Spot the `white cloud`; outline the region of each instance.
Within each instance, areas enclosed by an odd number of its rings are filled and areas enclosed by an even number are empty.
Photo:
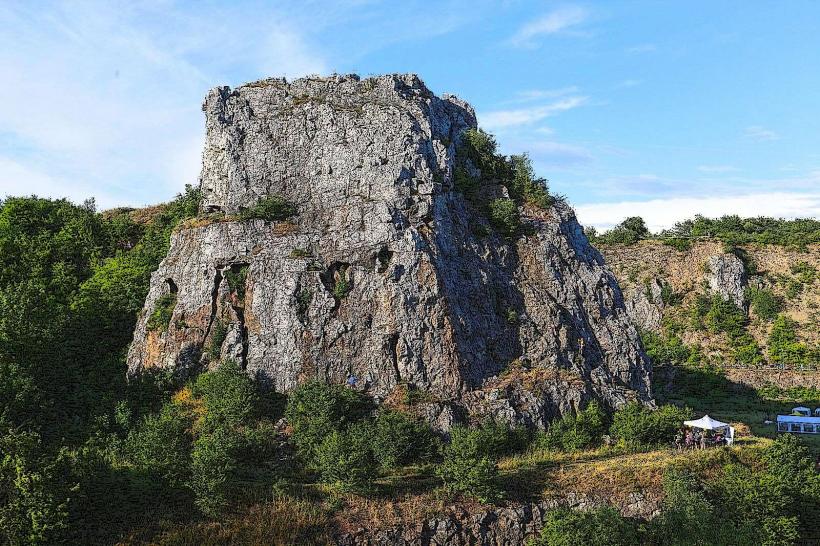
[[[574,208],[581,224],[594,226],[598,229],[608,229],[621,222],[624,218],[637,215],[643,217],[651,231],[657,231],[672,227],[675,223],[701,214],[708,217],[717,217],[728,214],[737,214],[743,217],[765,216],[791,218],[820,217],[820,193],[768,192],[734,196],[712,197],[686,197],[637,201],[627,201],[579,205]]]
[[[310,48],[299,28],[273,9],[229,10],[210,3],[190,10],[172,1],[159,2],[112,4],[89,2],[54,3],[46,7],[25,3],[0,5],[0,71],[4,76],[0,99],[7,107],[0,110],[0,135],[14,147],[6,146],[3,166],[15,165],[0,178],[0,194],[36,192],[44,196],[80,198],[96,196],[100,205],[143,205],[168,199],[186,183],[197,182],[204,124],[199,106],[209,87],[243,82],[233,80],[239,73],[244,81],[272,75],[296,76],[328,70],[325,61]]]
[[[762,126],[754,125],[754,126],[745,127],[743,135],[747,138],[758,141],[770,141],[779,139],[779,135],[775,132]]]
[[[728,165],[701,165],[697,167],[698,171],[706,173],[724,173],[737,172],[741,170],[736,167]]]
[[[515,126],[531,124],[542,120],[557,113],[575,108],[586,103],[588,97],[578,96],[572,96],[547,104],[527,108],[493,111],[478,115],[480,125],[487,130],[495,130]]]
[[[587,20],[589,15],[586,9],[576,6],[564,6],[553,11],[522,26],[509,40],[510,44],[517,47],[532,47],[536,46],[535,39],[540,36],[558,33],[581,24]]]

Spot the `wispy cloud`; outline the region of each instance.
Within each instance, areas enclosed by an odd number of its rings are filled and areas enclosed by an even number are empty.
[[[537,39],[544,36],[568,31],[571,27],[575,27],[587,21],[589,14],[587,10],[578,6],[564,6],[557,9],[523,25],[509,40],[510,44],[516,47],[536,47]]]
[[[557,113],[565,111],[581,106],[587,102],[587,97],[581,96],[571,96],[547,104],[526,108],[492,111],[480,114],[478,119],[481,126],[488,130],[496,130],[514,126],[527,125],[540,121]]]
[[[657,45],[650,43],[645,43],[643,44],[639,44],[626,48],[626,52],[630,54],[635,54],[648,53],[653,52],[657,50]]]
[[[643,217],[650,229],[656,231],[672,227],[675,223],[693,217],[696,213],[709,217],[717,217],[728,214],[737,214],[744,217],[765,216],[791,218],[820,217],[820,194],[816,193],[767,192],[742,195],[718,197],[695,197],[612,202],[580,205],[575,208],[581,224],[594,226],[599,229],[609,229],[627,217],[637,215]]]
[[[775,132],[762,126],[756,125],[745,127],[743,134],[747,138],[758,141],[770,141],[780,139],[779,135]]]
[[[238,84],[230,78],[237,70],[255,77],[284,74],[290,77],[327,70],[325,61],[285,19],[272,10],[243,15],[237,11],[229,17],[213,4],[188,11],[171,2],[111,5],[102,3],[52,3],[47,9],[25,3],[0,5],[0,73],[4,74],[0,102],[14,107],[0,109],[0,134],[15,146],[4,148],[0,161],[4,171],[0,181],[0,195],[37,192],[45,196],[96,197],[103,207],[124,204],[139,205],[166,199],[187,183],[195,183],[199,169],[203,127],[199,105],[209,87],[225,83]]]
[[[706,173],[724,173],[737,172],[741,170],[736,167],[729,165],[701,165],[697,167],[698,171]]]
[[[528,151],[531,156],[540,166],[547,167],[567,167],[576,165],[589,163],[593,158],[592,154],[589,150],[582,146],[575,145],[552,141],[536,141],[527,143]]]
[[[619,82],[615,87],[618,88],[629,88],[637,86],[641,84],[643,80],[633,79],[626,79]]]
[[[578,93],[578,86],[569,86],[567,87],[552,89],[538,89],[526,90],[517,92],[515,98],[505,102],[510,103],[517,103],[530,102],[534,101],[552,99]]]

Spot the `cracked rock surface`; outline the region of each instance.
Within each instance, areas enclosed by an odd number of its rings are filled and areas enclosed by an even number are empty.
[[[613,408],[635,398],[650,403],[650,365],[626,311],[623,295],[599,253],[589,243],[571,209],[560,200],[546,210],[523,210],[526,234],[511,240],[496,233],[453,186],[454,163],[463,130],[477,126],[473,108],[452,96],[435,97],[415,75],[390,75],[362,80],[354,76],[260,81],[234,89],[216,88],[207,95],[204,105],[207,131],[201,179],[203,219],[174,232],[169,253],[156,272],[128,354],[129,374],[160,366],[186,372],[229,358],[270,387],[284,392],[311,378],[342,384],[352,374],[359,388],[381,398],[403,383],[427,391],[434,400],[427,412],[435,422],[452,423],[454,415],[486,416],[543,427],[553,417],[594,398]],[[289,221],[236,220],[235,214],[274,194],[295,204],[299,213]],[[166,330],[148,331],[147,323],[161,296],[176,293],[172,318]],[[476,222],[488,227],[477,235]]]

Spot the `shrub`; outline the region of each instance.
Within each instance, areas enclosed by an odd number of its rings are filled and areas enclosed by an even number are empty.
[[[540,537],[533,542],[534,546],[627,546],[640,544],[637,527],[633,522],[621,516],[617,510],[610,506],[603,506],[587,511],[581,511],[562,508],[549,512],[546,517]]]
[[[176,304],[177,296],[174,292],[160,297],[156,302],[155,307],[146,324],[146,328],[150,331],[166,331],[171,320],[174,308]]]
[[[495,481],[497,473],[496,462],[488,452],[488,447],[484,442],[485,437],[480,430],[456,426],[450,430],[450,442],[443,449],[444,460],[437,468],[436,472],[450,490],[472,495],[482,502],[491,502],[499,497],[499,491]]]
[[[771,290],[754,288],[749,291],[749,298],[753,312],[761,319],[765,321],[772,321],[783,308],[783,302],[782,298],[776,295]]]
[[[646,543],[656,545],[684,546],[705,545],[724,546],[754,544],[758,531],[753,521],[742,522],[738,525],[722,517],[700,489],[696,480],[689,474],[675,470],[666,472],[663,483],[664,497],[661,513],[649,522],[646,531]]]
[[[671,442],[676,432],[691,415],[691,409],[682,409],[673,405],[665,405],[653,411],[637,402],[631,402],[614,413],[610,434],[627,445],[636,446],[653,446]]]
[[[486,453],[492,458],[496,458],[513,453],[524,451],[530,443],[532,438],[530,430],[526,427],[522,426],[511,427],[507,424],[490,419],[485,422],[475,429],[480,437],[480,441],[485,447]]]
[[[321,476],[323,482],[347,490],[362,491],[367,489],[370,483],[375,476],[377,466],[371,449],[372,425],[366,421],[361,421],[352,425],[345,431],[334,430],[326,436],[316,449],[316,466]]]
[[[434,456],[438,450],[437,439],[429,426],[414,419],[401,412],[389,410],[380,410],[374,422],[371,446],[375,457],[381,467],[385,469],[393,469],[420,460],[429,459]]]
[[[240,212],[238,216],[240,220],[261,219],[268,221],[283,221],[297,214],[297,210],[296,206],[283,198],[279,196],[269,196],[258,201],[254,206],[245,209]]]
[[[361,419],[370,412],[372,405],[370,401],[357,391],[336,385],[329,385],[316,381],[302,384],[290,394],[287,405],[285,415],[293,430],[291,437],[301,457],[309,464],[314,464],[317,449],[327,435],[334,431],[344,431],[348,425]]]
[[[220,365],[215,371],[207,372],[200,375],[194,384],[192,391],[194,395],[203,399],[206,409],[204,424],[209,431],[217,428],[234,427],[249,423],[258,413],[260,400],[257,388],[252,379],[240,369],[235,362],[228,360]]]
[[[304,319],[306,315],[313,297],[313,292],[307,289],[301,289],[296,296],[296,309],[297,315],[300,319]]]
[[[772,362],[785,364],[806,364],[808,351],[806,344],[797,341],[796,330],[796,322],[783,315],[779,315],[774,322],[768,338],[768,351],[769,357]]]
[[[214,322],[211,334],[211,339],[206,353],[210,362],[215,362],[220,359],[222,346],[227,336],[228,330],[223,320],[217,319]]]
[[[510,195],[516,200],[525,202],[533,206],[544,209],[550,206],[554,199],[549,195],[548,184],[547,180],[543,178],[536,178],[534,172],[531,161],[527,154],[510,156],[509,162],[512,172],[512,177],[508,187]]]
[[[233,479],[238,467],[237,454],[241,449],[243,444],[240,436],[235,431],[225,428],[218,428],[211,432],[200,436],[194,443],[192,454],[191,477],[189,481],[189,486],[194,493],[195,503],[202,513],[211,517],[219,515],[227,506],[232,487],[235,485]]]
[[[682,365],[687,363],[692,353],[691,349],[676,335],[671,335],[665,337],[651,331],[640,332],[643,345],[648,356],[657,365],[663,364]]]
[[[512,199],[500,198],[492,200],[489,204],[489,219],[493,226],[506,236],[513,236],[517,231],[520,226],[520,220],[518,208],[516,204]]]
[[[239,300],[244,300],[246,283],[249,266],[244,264],[242,265],[234,265],[224,271],[224,275],[231,292],[235,293]]]
[[[159,413],[147,415],[136,429],[129,434],[125,444],[125,454],[130,463],[154,476],[162,479],[172,486],[177,486],[183,483],[190,469],[191,435],[191,419],[176,405],[169,402],[164,405]]]
[[[637,216],[627,218],[622,222],[610,230],[598,236],[596,242],[600,242],[606,244],[615,244],[630,245],[635,243],[640,240],[647,238],[650,234],[642,218]]]
[[[796,275],[798,282],[802,284],[809,284],[813,283],[817,275],[817,271],[816,268],[806,262],[802,261],[791,265],[790,268],[792,274]]]
[[[347,267],[340,267],[338,271],[335,272],[335,282],[333,290],[333,294],[336,299],[342,299],[346,297],[350,291],[352,287],[346,276]]]
[[[597,401],[591,401],[586,408],[575,415],[567,414],[560,419],[552,422],[546,432],[539,434],[536,439],[536,445],[541,448],[565,451],[574,451],[599,445],[606,428],[605,423],[606,416]]]

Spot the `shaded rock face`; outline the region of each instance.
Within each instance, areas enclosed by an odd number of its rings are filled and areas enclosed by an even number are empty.
[[[270,387],[284,392],[311,378],[340,384],[354,375],[357,387],[381,398],[403,382],[427,391],[441,403],[427,412],[445,428],[461,414],[495,415],[508,421],[543,425],[552,417],[594,398],[613,408],[631,399],[650,401],[650,366],[624,307],[622,293],[598,252],[589,244],[571,209],[563,203],[525,216],[530,235],[512,241],[497,235],[453,187],[454,161],[463,130],[477,126],[472,108],[454,97],[435,97],[415,75],[394,75],[362,80],[354,76],[261,81],[234,89],[211,90],[204,103],[207,131],[201,180],[203,211],[212,220],[196,222],[173,233],[170,251],[155,275],[128,356],[129,374],[156,367],[190,371],[228,357]],[[232,215],[273,194],[296,204],[299,213],[289,222],[238,221]],[[168,292],[177,295],[168,330],[148,331],[148,318]],[[486,236],[474,234],[477,221],[488,228]],[[523,372],[503,380],[511,366]]]
[[[748,281],[746,271],[743,262],[737,257],[731,254],[710,256],[708,263],[708,271],[706,277],[710,290],[714,293],[721,296],[724,300],[733,302],[741,309],[746,309],[745,290]]]
[[[661,330],[664,308],[665,306],[662,295],[663,289],[663,283],[657,278],[653,278],[642,285],[638,285],[626,299],[626,305],[627,313],[637,327],[643,330],[658,332]]]

